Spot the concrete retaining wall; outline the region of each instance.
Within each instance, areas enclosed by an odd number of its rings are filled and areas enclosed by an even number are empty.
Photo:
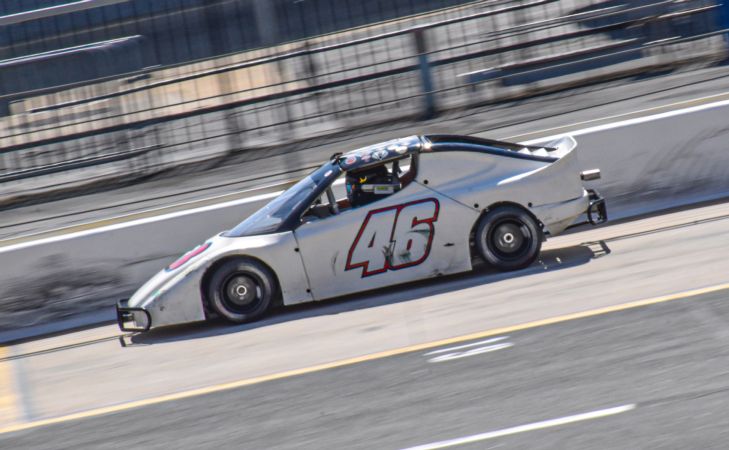
[[[593,184],[608,200],[609,215],[612,219],[623,218],[673,207],[729,196],[729,100],[715,103],[584,129],[570,133],[578,141],[578,156],[584,169],[598,167],[602,172],[602,180]]]
[[[55,330],[85,322],[108,320],[114,316],[110,306],[118,299],[128,295],[154,273],[181,254],[215,233],[233,226],[272,198],[276,194],[266,194],[217,205],[146,219],[0,248],[0,281],[0,341],[19,337],[43,323],[46,330]],[[571,132],[578,142],[578,155],[583,169],[599,167],[604,177],[593,185],[607,198],[610,218],[621,218],[729,195],[729,101]]]

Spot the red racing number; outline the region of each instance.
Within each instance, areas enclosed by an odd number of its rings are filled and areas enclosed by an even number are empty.
[[[373,210],[368,213],[348,253],[345,271],[362,267],[362,277],[383,273],[389,270],[397,270],[418,265],[425,261],[429,255],[435,230],[433,224],[437,221],[439,210],[439,202],[434,197],[404,204]]]

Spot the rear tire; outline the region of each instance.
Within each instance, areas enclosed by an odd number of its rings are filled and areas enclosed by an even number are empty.
[[[475,236],[475,245],[480,255],[486,262],[499,270],[508,271],[522,269],[533,263],[539,254],[543,236],[540,226],[528,212],[516,206],[500,206],[490,211],[480,219]]]
[[[277,291],[277,285],[271,271],[263,264],[254,260],[241,258],[227,261],[217,267],[209,278],[205,289],[210,307],[222,318],[233,323],[244,323],[257,320],[267,312]]]

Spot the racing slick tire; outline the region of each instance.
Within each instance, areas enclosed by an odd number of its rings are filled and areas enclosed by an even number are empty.
[[[209,305],[221,318],[234,323],[244,323],[256,320],[267,312],[277,291],[277,284],[271,271],[263,264],[254,260],[242,258],[238,258],[227,261],[215,268],[208,280],[205,289]]]
[[[506,271],[522,269],[530,265],[539,255],[543,236],[540,226],[528,212],[516,206],[500,206],[486,213],[479,221],[474,238],[476,247],[481,257],[489,264],[499,270]]]

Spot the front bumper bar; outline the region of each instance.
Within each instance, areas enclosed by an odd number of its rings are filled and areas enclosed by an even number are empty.
[[[589,195],[589,205],[586,213],[588,220],[591,225],[598,225],[604,223],[608,220],[608,217],[605,199],[596,191],[592,189],[588,189],[587,191]]]
[[[137,332],[149,331],[152,324],[150,313],[142,308],[132,307],[128,307],[128,299],[124,299],[119,301],[116,306],[117,321],[119,326],[122,331]]]

